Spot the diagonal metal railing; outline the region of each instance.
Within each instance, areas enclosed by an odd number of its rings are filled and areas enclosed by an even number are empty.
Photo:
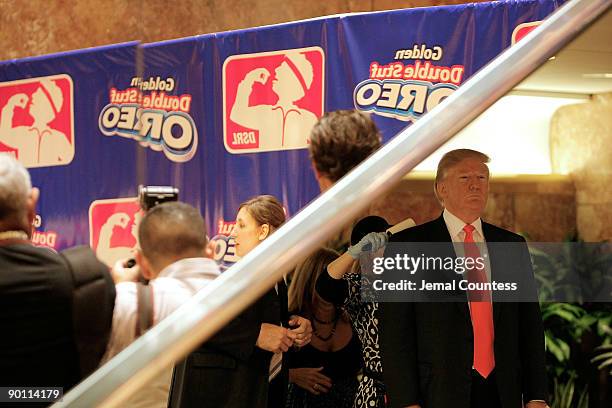
[[[277,280],[301,258],[313,250],[364,209],[372,198],[380,196],[392,188],[404,175],[448,140],[577,35],[610,7],[612,0],[572,0],[546,19],[544,23],[517,44],[504,52],[471,78],[443,102],[412,126],[404,130],[363,163],[297,214],[273,235],[185,304],[66,394],[56,407],[120,406],[132,393],[194,349],[274,285]]]

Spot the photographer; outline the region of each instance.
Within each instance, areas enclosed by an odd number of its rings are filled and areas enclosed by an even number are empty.
[[[178,202],[167,202],[154,207],[147,212],[140,223],[138,234],[140,248],[136,254],[136,268],[126,268],[116,265],[113,272],[117,292],[111,337],[106,354],[103,360],[105,362],[129,345],[150,326],[156,324],[175,310],[188,299],[219,275],[219,270],[214,261],[205,257],[205,250],[207,242],[205,224],[198,210],[187,204]],[[171,378],[172,370],[166,370],[129,399],[128,407],[166,407]],[[136,282],[139,276],[138,272],[150,282],[147,286]]]

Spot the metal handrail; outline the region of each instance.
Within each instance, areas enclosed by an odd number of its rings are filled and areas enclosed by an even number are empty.
[[[140,387],[190,352],[273,286],[289,268],[365,209],[372,197],[379,197],[390,189],[401,177],[453,136],[520,81],[544,62],[611,6],[611,0],[575,0],[566,4],[516,45],[507,50],[471,78],[443,102],[409,128],[405,129],[373,155],[292,218],[282,227],[236,264],[169,316],[66,394],[56,407],[118,406]]]

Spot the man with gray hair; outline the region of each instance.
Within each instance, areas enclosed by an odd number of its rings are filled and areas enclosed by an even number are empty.
[[[217,264],[206,256],[207,237],[204,220],[197,209],[187,204],[179,202],[166,202],[154,207],[147,212],[140,222],[138,232],[139,249],[136,253],[136,260],[140,274],[150,282],[147,286],[137,282],[138,274],[133,273],[136,268],[122,270],[116,266],[114,272],[117,294],[113,319],[112,332],[104,362],[113,357],[144,333],[149,327],[158,323],[170,314],[220,274]],[[173,369],[168,369],[160,374],[145,387],[136,392],[126,405],[132,407],[166,407]]]
[[[83,371],[83,361],[93,358],[97,364],[101,355],[78,354],[87,348],[92,353],[91,343],[81,348],[79,328],[86,328],[86,337],[93,333],[88,329],[99,324],[99,329],[94,328],[95,338],[87,337],[95,343],[101,340],[99,350],[103,351],[106,340],[103,335],[97,336],[105,331],[103,312],[108,312],[106,331],[109,327],[114,291],[108,269],[89,251],[88,272],[102,279],[94,281],[96,295],[103,294],[96,306],[101,315],[95,310],[80,307],[79,274],[69,269],[67,262],[68,256],[57,253],[49,249],[34,246],[30,240],[36,205],[40,193],[37,188],[32,188],[30,177],[26,169],[14,158],[7,154],[0,154],[0,325],[3,333],[0,337],[0,386],[49,386],[63,387],[65,392],[80,380],[89,371]],[[80,255],[88,255],[81,250]]]

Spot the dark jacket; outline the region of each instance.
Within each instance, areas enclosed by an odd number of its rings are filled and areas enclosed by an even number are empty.
[[[268,381],[269,369],[272,353],[262,350],[255,346],[262,323],[279,324],[281,320],[281,298],[273,288],[209,340],[189,355],[186,361],[186,371],[181,388],[180,406],[188,408],[194,407],[211,408],[223,407],[230,408],[264,408],[268,406],[268,395],[269,385]],[[287,369],[284,363],[280,380],[286,388]],[[173,383],[171,399],[179,391]],[[286,294],[283,298],[286,306]]]
[[[50,386],[63,387],[65,392],[97,367],[106,346],[111,327],[115,295],[115,288],[107,266],[99,262],[89,247],[76,247],[59,254],[45,248],[36,247],[27,241],[17,240],[2,240],[0,244],[0,325],[3,333],[0,337],[0,386]]]
[[[398,407],[419,403],[423,408],[469,408],[473,358],[473,335],[469,309],[466,301],[456,302],[428,302],[380,303],[381,318],[380,335],[384,377],[391,406]],[[522,401],[547,399],[543,327],[538,302],[496,302],[494,297],[493,310],[495,335],[494,350],[496,363],[495,372],[502,408],[522,408]],[[482,227],[489,251],[492,279],[496,279],[498,271],[511,269],[512,273],[525,275],[523,281],[533,281],[533,274],[528,251],[523,238],[513,233],[483,222]],[[448,242],[447,255],[455,257],[452,242],[443,217],[409,229],[393,236],[391,242]],[[488,243],[505,242],[513,243],[502,248]]]

